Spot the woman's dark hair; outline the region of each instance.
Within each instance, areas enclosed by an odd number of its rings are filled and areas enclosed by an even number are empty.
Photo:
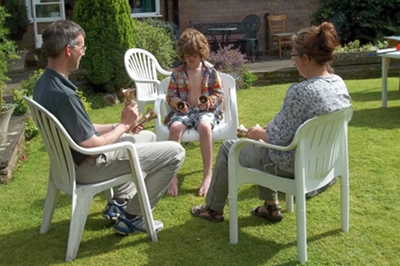
[[[293,47],[300,56],[306,54],[319,65],[327,65],[328,70],[332,73],[331,63],[334,59],[334,50],[339,44],[336,30],[333,24],[329,22],[324,22],[318,26],[314,26],[307,28],[301,30],[292,37],[292,41]]]

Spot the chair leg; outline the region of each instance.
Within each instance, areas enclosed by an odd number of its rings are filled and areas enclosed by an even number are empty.
[[[94,195],[84,195],[78,191],[79,195],[72,195],[72,205],[70,226],[66,257],[66,261],[71,261],[75,259],[78,252],[81,239],[85,225],[90,207]]]
[[[110,188],[110,189],[105,190],[105,194],[108,201],[111,201],[109,200],[113,199],[113,194],[114,196],[113,189],[114,188]]]
[[[281,60],[282,58],[282,51],[281,42],[281,38],[278,38],[278,42],[279,54]]]
[[[269,56],[273,55],[272,54],[273,44],[273,38],[274,37],[270,36],[270,40],[269,51]]]
[[[237,244],[238,242],[238,211],[237,192],[238,188],[237,188],[233,178],[230,178],[229,185],[229,223],[230,243],[233,244]]]
[[[398,92],[400,95],[400,76],[399,74],[399,79]]]
[[[138,106],[138,109],[140,113],[143,113],[144,105],[145,107],[145,102],[137,101],[136,102]]]
[[[293,195],[287,194],[285,195],[286,201],[286,210],[288,213],[292,213],[293,211]]]
[[[341,176],[341,187],[340,191],[341,195],[340,197],[341,205],[341,229],[344,233],[349,231],[349,182],[348,173]]]
[[[157,242],[158,240],[157,232],[155,230],[154,222],[151,208],[148,197],[147,190],[144,183],[143,179],[141,180],[137,180],[137,182],[135,182],[138,197],[144,220],[147,231],[148,236],[152,239],[153,242]]]
[[[40,229],[40,233],[43,234],[48,232],[50,228],[51,221],[53,216],[56,205],[57,199],[60,192],[53,183],[49,177],[47,192],[47,194],[45,200],[44,212],[43,214],[42,221]]]
[[[300,196],[296,196],[296,213],[297,235],[297,241],[298,259],[300,263],[305,263],[307,260],[307,249],[306,216],[306,210],[305,195],[298,195]]]

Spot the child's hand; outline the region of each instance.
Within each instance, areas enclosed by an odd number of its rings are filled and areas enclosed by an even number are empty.
[[[199,109],[203,111],[205,111],[209,109],[209,101],[207,96],[205,95],[201,95],[199,98],[198,105]]]
[[[184,109],[179,109],[178,111],[183,114],[187,114],[189,111],[188,107],[187,106],[186,104],[183,108]]]
[[[208,102],[206,103],[199,103],[199,105],[198,105],[200,110],[205,111],[207,111],[209,109],[209,105]]]

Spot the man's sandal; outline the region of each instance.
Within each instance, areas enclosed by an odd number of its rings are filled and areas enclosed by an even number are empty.
[[[223,213],[217,212],[213,210],[210,209],[203,204],[204,205],[194,206],[191,210],[191,212],[193,216],[207,219],[207,220],[215,222],[220,222],[224,221]],[[207,212],[207,215],[200,215],[202,214],[206,214]]]
[[[266,213],[260,213],[259,211],[262,206],[259,206],[251,210],[251,214],[255,215],[256,216],[264,218],[271,222],[280,222],[283,218],[282,214],[280,213],[277,215],[273,215],[273,212],[277,211],[281,211],[281,207],[279,204],[269,205],[265,203],[264,203],[263,207],[264,206],[266,210]]]

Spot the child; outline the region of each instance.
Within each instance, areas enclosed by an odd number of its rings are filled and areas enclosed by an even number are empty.
[[[200,136],[200,146],[202,155],[204,171],[202,183],[198,192],[198,196],[206,196],[211,180],[212,172],[213,146],[212,129],[219,123],[222,118],[222,113],[218,106],[222,103],[223,97],[223,91],[221,87],[220,79],[217,72],[211,63],[205,61],[209,56],[210,51],[208,42],[205,36],[195,29],[187,28],[181,35],[177,45],[177,54],[183,63],[173,71],[168,89],[167,98],[168,104],[173,108],[167,118],[167,125],[170,130],[169,140],[176,141],[180,143],[182,134],[187,128],[195,128],[198,132]],[[168,194],[174,196],[178,196],[178,179],[175,175],[168,189]],[[205,98],[204,102],[199,100],[200,95]]]

